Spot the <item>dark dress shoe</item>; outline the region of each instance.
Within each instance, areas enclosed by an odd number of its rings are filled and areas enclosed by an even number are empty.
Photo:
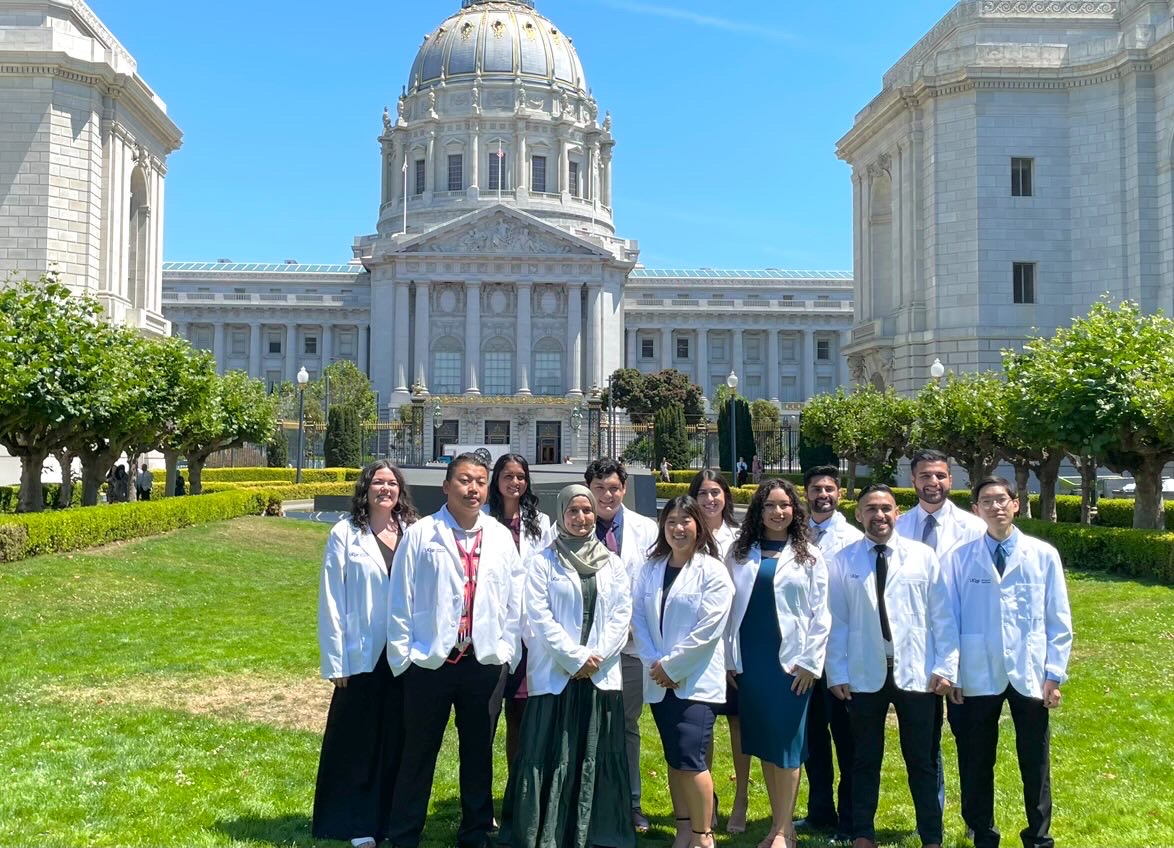
[[[634,830],[638,833],[646,833],[650,827],[649,819],[645,815],[640,806],[632,807],[632,823]]]

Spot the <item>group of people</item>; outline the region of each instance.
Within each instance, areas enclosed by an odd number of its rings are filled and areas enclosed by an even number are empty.
[[[999,715],[1006,700],[1015,724],[1027,819],[1024,846],[1051,847],[1048,711],[1059,704],[1073,635],[1062,569],[1055,549],[1016,530],[1017,493],[1012,482],[992,476],[973,487],[973,515],[952,505],[948,458],[928,450],[912,460],[919,505],[903,517],[888,486],[869,486],[858,499],[856,529],[840,514],[838,469],[826,465],[806,472],[803,495],[786,479],[763,480],[739,523],[726,476],[709,468],[694,475],[688,494],[669,499],[654,522],[624,507],[628,472],[612,458],[590,463],[583,482],[562,489],[551,522],[538,508],[525,458],[507,453],[491,469],[473,453],[456,457],[445,472],[445,506],[432,516],[418,516],[402,473],[386,460],[368,465],[358,479],[350,515],[332,528],[324,558],[318,613],[323,676],[334,683],[315,792],[313,832],[317,838],[349,839],[356,848],[420,845],[445,727],[454,712],[460,763],[460,848],[631,847],[650,824],[641,806],[640,717],[647,704],[662,742],[676,831],[673,848],[712,848],[718,801],[711,770],[717,715],[727,716],[736,781],[726,830],[745,832],[751,759],[760,759],[772,820],[759,848],[794,848],[796,826],[826,827],[861,848],[873,847],[888,706],[893,704],[921,842],[928,847],[943,843],[944,773],[940,743],[946,711],[958,745],[961,812],[978,848],[997,847],[993,779]],[[492,799],[493,741],[504,712],[508,780],[498,825]],[[810,784],[807,820],[792,820],[804,763]],[[833,742],[841,779],[834,792]]]

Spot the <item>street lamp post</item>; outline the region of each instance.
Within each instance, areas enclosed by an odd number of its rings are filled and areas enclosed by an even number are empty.
[[[309,374],[303,365],[296,376],[299,395],[299,415],[296,469],[295,483],[300,484],[302,480],[302,472],[304,456],[304,392],[309,379]]]
[[[439,459],[442,452],[442,447],[437,442],[439,438],[439,430],[443,424],[443,415],[440,398],[433,398],[432,413],[431,413],[434,430],[434,459]]]
[[[729,402],[731,431],[730,445],[731,453],[732,481],[734,486],[737,486],[737,446],[735,401],[737,388],[739,380],[735,372],[732,369],[726,380],[726,384],[731,391]]]
[[[947,370],[939,358],[935,358],[930,368],[930,375],[935,380],[940,380],[945,374]]]

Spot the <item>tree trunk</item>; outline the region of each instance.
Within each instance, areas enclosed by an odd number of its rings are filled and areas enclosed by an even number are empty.
[[[1135,506],[1133,516],[1133,527],[1139,529],[1165,529],[1164,505],[1161,488],[1161,474],[1164,463],[1160,458],[1148,457],[1139,467],[1130,469],[1133,474],[1136,486],[1135,495]]]
[[[199,454],[187,454],[189,476],[188,479],[188,492],[192,495],[199,495],[202,491],[202,471],[210,455],[201,453]]]
[[[855,483],[856,477],[857,465],[854,460],[849,460],[847,464],[848,469],[847,474],[846,487],[848,499],[852,500],[856,500]]]
[[[73,455],[68,449],[63,448],[53,453],[61,468],[61,484],[58,494],[56,503],[57,509],[64,509],[71,506],[73,489],[72,466]]]
[[[1097,464],[1094,458],[1085,456],[1080,458],[1079,465],[1081,477],[1082,504],[1081,511],[1081,524],[1088,525],[1092,524],[1092,511],[1095,506],[1095,492],[1097,480]]]
[[[41,478],[43,465],[49,454],[49,450],[42,448],[28,448],[19,455],[21,466],[21,485],[18,511],[24,513],[35,513],[44,511],[44,496]]]
[[[168,498],[174,496],[179,452],[166,449],[162,451],[165,459],[166,476],[161,497]]]
[[[1051,453],[1037,466],[1036,475],[1040,484],[1039,517],[1043,520],[1052,523],[1056,523],[1056,489],[1060,465],[1063,459],[1063,453],[1056,451]]]
[[[1032,513],[1028,488],[1030,473],[1030,465],[1025,461],[1014,462],[1016,488],[1019,494],[1020,511],[1018,516],[1031,519]]]
[[[82,469],[82,506],[95,506],[98,502],[102,483],[106,481],[107,476],[112,466],[112,459],[109,451],[83,451],[79,453]]]

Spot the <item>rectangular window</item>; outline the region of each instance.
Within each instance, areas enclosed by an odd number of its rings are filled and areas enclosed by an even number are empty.
[[[1013,266],[1013,303],[1018,304],[1036,304],[1036,299],[1034,277],[1036,268],[1035,263],[1015,262]]]
[[[651,338],[643,338],[641,341],[641,359],[653,359],[655,356],[655,341]]]
[[[308,335],[304,337],[303,353],[306,355],[317,355],[318,351],[318,340],[316,336]]]
[[[537,193],[544,193],[547,191],[546,178],[546,156],[533,156],[531,162],[531,190]]]
[[[750,362],[759,362],[763,359],[761,340],[759,336],[755,334],[750,334],[745,336],[745,361]]]
[[[831,359],[830,346],[830,340],[826,339],[816,339],[816,359],[826,361]]]
[[[559,396],[563,394],[562,365],[562,355],[558,352],[536,352],[534,356],[534,394],[541,396]]]
[[[507,420],[487,420],[484,427],[485,435],[485,443],[492,445],[510,445],[510,436],[511,422]]]
[[[782,389],[781,394],[781,401],[793,403],[803,400],[799,395],[798,382],[796,376],[783,376],[781,380]]]
[[[710,352],[711,360],[720,362],[727,360],[727,346],[725,337],[711,338],[710,345]]]
[[[513,370],[514,354],[510,352],[486,352],[485,355],[483,382],[483,394],[502,396],[511,394],[513,390]]]
[[[232,330],[230,338],[230,355],[239,357],[247,355],[247,333],[243,330]]]
[[[432,384],[432,391],[437,394],[444,394],[453,395],[461,393],[462,389],[461,380],[463,354],[459,352],[443,351],[438,351],[433,353]]]
[[[463,181],[463,154],[450,154],[448,157],[448,180],[447,178],[448,191],[459,191],[464,188]]]
[[[780,348],[781,347],[782,361],[793,362],[797,360],[797,340],[792,335],[786,335],[782,337]]]
[[[831,377],[827,376],[819,376],[816,380],[816,394],[824,394],[832,392],[833,388],[833,382]]]
[[[195,327],[191,329],[191,341],[192,347],[198,350],[211,351],[213,346],[212,336],[214,331],[209,327]]]
[[[687,360],[690,358],[689,343],[689,338],[678,338],[676,341],[676,358],[680,360]]]
[[[500,150],[490,152],[489,159],[489,182],[488,187],[490,191],[505,190],[508,186],[508,180],[503,182],[503,175],[507,175],[506,166],[506,156],[505,152]]]
[[[568,188],[571,195],[575,197],[582,197],[582,192],[579,185],[579,162],[571,161],[568,168],[569,172],[568,180],[569,184]]]
[[[352,357],[355,353],[355,333],[352,331],[342,332],[338,337],[339,356],[346,357]]]
[[[283,353],[283,341],[281,332],[271,332],[267,334],[267,350],[270,355],[279,355]]]
[[[1029,158],[1013,157],[1011,161],[1011,195],[1015,197],[1028,197],[1033,196],[1033,159]]]
[[[417,196],[425,194],[426,184],[426,159],[417,159],[415,162],[415,193]]]

